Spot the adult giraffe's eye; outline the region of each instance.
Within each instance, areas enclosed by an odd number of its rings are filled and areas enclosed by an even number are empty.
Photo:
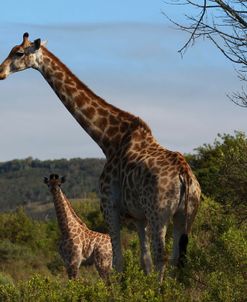
[[[18,53],[17,51],[15,55],[18,57],[22,57],[24,54],[24,52],[18,51]]]

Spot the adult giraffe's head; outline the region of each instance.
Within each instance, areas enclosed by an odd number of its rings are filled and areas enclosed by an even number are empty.
[[[3,62],[0,66],[0,80],[2,80],[12,73],[27,69],[28,68],[37,68],[38,64],[41,54],[40,48],[41,44],[41,40],[39,39],[34,40],[33,42],[29,41],[29,34],[24,32],[23,36],[23,40],[21,44],[13,47],[8,56]]]

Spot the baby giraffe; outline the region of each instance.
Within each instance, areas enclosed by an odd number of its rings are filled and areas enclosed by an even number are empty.
[[[60,177],[56,174],[51,174],[49,178],[45,177],[44,182],[49,188],[53,197],[54,204],[59,227],[62,235],[59,248],[59,252],[65,263],[69,279],[77,277],[80,265],[84,262],[90,263],[94,263],[101,278],[105,279],[107,281],[109,272],[112,266],[112,249],[110,237],[106,234],[95,232],[87,228],[86,224],[81,221],[72,208],[71,204],[62,191],[60,187],[65,181],[64,177]]]

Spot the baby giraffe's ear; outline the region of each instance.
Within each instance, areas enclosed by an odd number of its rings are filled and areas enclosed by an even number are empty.
[[[61,183],[64,183],[66,181],[66,177],[64,176],[62,176],[61,179]]]
[[[48,177],[44,177],[44,179],[43,180],[45,184],[48,184],[48,179],[49,181]]]

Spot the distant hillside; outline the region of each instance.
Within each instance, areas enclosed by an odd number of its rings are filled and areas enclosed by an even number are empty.
[[[29,157],[29,158],[22,160],[14,160],[0,163],[0,211],[5,210],[12,209],[17,206],[39,201],[47,201],[52,199],[47,188],[43,183],[43,177],[48,175],[54,172],[61,175],[65,175],[67,179],[66,183],[64,185],[64,190],[69,198],[81,198],[86,196],[90,192],[94,192],[98,193],[98,181],[104,165],[105,161],[104,159],[83,159],[77,158],[73,159],[47,160],[43,161]]]

